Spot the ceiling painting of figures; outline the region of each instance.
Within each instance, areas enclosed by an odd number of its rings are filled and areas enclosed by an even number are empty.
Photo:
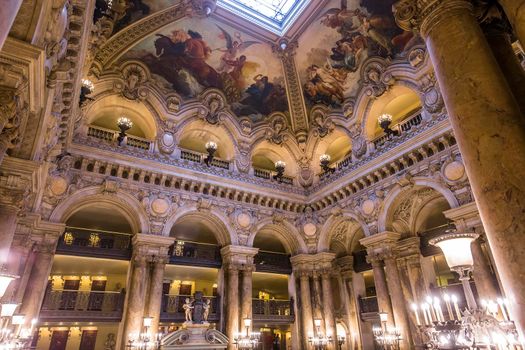
[[[96,3],[94,15],[94,22],[104,16],[111,16],[115,22],[113,29],[113,33],[116,33],[133,23],[153,13],[167,8],[180,2],[179,0],[96,0]]]
[[[288,108],[282,66],[269,45],[261,42],[224,24],[212,20],[187,17],[162,29],[140,42],[125,54],[122,59],[137,59],[143,61],[149,68],[152,73],[159,77],[166,87],[173,89],[184,98],[193,98],[208,88],[218,88],[224,93],[233,112],[240,117],[248,116],[255,122],[276,111],[286,112]]]
[[[332,0],[300,38],[297,56],[297,64],[302,82],[305,98],[308,105],[323,104],[337,109],[343,104],[344,100],[355,95],[359,87],[359,69],[368,58],[375,56],[394,59],[403,55],[407,48],[413,45],[417,39],[412,33],[401,30],[396,24],[392,14],[392,5],[396,0]]]

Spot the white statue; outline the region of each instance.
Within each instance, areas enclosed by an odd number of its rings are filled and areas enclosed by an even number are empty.
[[[203,314],[203,320],[207,322],[208,320],[209,315],[211,307],[211,300],[209,299],[208,298],[203,306],[204,311]]]
[[[192,322],[192,312],[191,310],[195,307],[193,307],[191,302],[189,298],[186,298],[185,301],[185,305],[184,303],[183,308],[185,312],[185,316],[186,322]]]
[[[116,343],[115,338],[115,334],[111,333],[110,332],[107,336],[107,338],[104,344],[104,350],[115,350]]]

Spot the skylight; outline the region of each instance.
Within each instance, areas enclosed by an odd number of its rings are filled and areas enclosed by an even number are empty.
[[[221,7],[235,14],[254,22],[258,25],[271,31],[279,35],[283,35],[308,4],[310,0],[218,0],[217,4]]]

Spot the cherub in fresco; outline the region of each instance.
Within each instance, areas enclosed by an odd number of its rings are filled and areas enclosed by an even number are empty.
[[[327,64],[322,67],[316,65],[312,65],[307,69],[307,73],[309,81],[314,84],[318,92],[324,95],[330,95],[336,97],[338,100],[343,101],[345,96],[343,96],[344,90],[342,85],[346,77],[347,76],[342,76],[342,74],[332,67]]]
[[[252,45],[260,43],[256,41],[243,41],[241,36],[239,32],[234,32],[235,41],[232,37],[226,30],[221,27],[217,25],[221,32],[219,38],[226,40],[226,47],[215,49],[223,53],[220,59],[220,64],[217,70],[219,73],[226,72],[230,72],[235,68],[235,64],[230,63],[237,61],[237,55]]]

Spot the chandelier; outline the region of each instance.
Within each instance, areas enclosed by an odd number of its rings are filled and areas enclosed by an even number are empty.
[[[164,334],[160,333],[150,334],[149,330],[151,326],[153,319],[152,317],[143,317],[143,332],[134,334],[130,334],[128,342],[126,346],[127,349],[142,350],[156,350],[160,349],[160,342]]]
[[[459,274],[468,307],[462,312],[458,305],[458,296],[445,293],[441,298],[429,296],[423,301],[412,304],[412,308],[418,329],[422,336],[425,348],[430,349],[458,349],[462,350],[473,349],[495,349],[499,350],[523,349],[514,323],[509,316],[508,302],[504,299],[500,298],[496,300],[481,300],[478,307],[470,285],[470,275],[473,265],[473,259],[469,245],[480,235],[473,233],[460,233],[453,231],[447,231],[447,233],[430,240],[430,244],[437,246],[442,250],[448,265],[451,269]]]
[[[238,349],[257,349],[259,345],[260,341],[260,333],[256,332],[251,332],[250,329],[252,323],[252,319],[246,318],[242,321],[244,322],[245,332],[238,332],[234,337],[233,345],[234,343]]]
[[[277,181],[282,182],[282,180],[286,166],[286,164],[284,161],[280,160],[279,160],[275,162],[275,168],[277,172],[273,177],[274,180],[279,180]]]
[[[399,349],[399,344],[402,338],[401,333],[399,329],[395,327],[387,327],[388,315],[386,312],[379,312],[379,314],[381,325],[380,327],[375,327],[372,329],[375,341],[379,347],[385,350],[392,350]]]
[[[30,346],[32,339],[33,331],[37,322],[36,318],[31,321],[31,325],[29,329],[23,327],[25,320],[25,316],[21,314],[15,314],[15,311],[19,304],[10,302],[1,304],[0,319],[0,349],[26,349]]]
[[[117,119],[117,126],[120,130],[120,132],[118,137],[117,139],[119,147],[127,136],[126,132],[133,127],[133,122],[128,118],[124,116],[121,117]]]
[[[317,350],[323,350],[325,349],[334,341],[332,335],[324,335],[321,331],[321,319],[315,319],[314,322],[315,327],[316,331],[315,334],[311,334],[308,338],[309,343]]]

